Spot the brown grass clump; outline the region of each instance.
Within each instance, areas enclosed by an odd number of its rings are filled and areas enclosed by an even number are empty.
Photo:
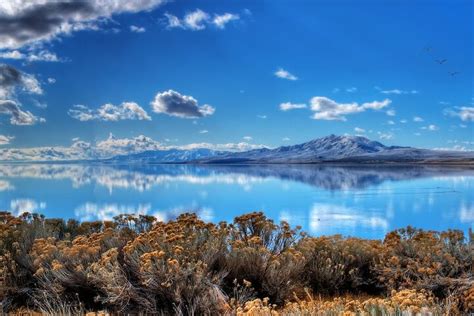
[[[334,236],[310,237],[284,222],[277,224],[260,213],[253,213],[237,217],[231,224],[223,223],[215,224],[203,222],[193,214],[184,214],[172,221],[163,223],[150,216],[121,215],[108,222],[80,222],[45,218],[36,214],[24,214],[17,217],[3,211],[0,215],[0,301],[3,312],[62,314],[83,314],[90,312],[116,314],[126,313],[196,315],[412,315],[431,313],[435,315],[462,315],[474,311],[474,244],[471,236],[468,241],[460,231],[432,232],[406,228],[389,233],[383,241]]]

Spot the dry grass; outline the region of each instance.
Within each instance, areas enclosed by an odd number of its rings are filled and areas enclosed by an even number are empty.
[[[217,224],[205,223],[192,214],[184,214],[167,223],[159,222],[152,217],[123,215],[110,222],[77,223],[28,214],[17,217],[5,212],[0,214],[0,300],[4,312],[38,311],[47,314],[83,314],[87,311],[105,311],[116,314],[127,313],[194,315],[228,314],[233,315],[403,315],[431,313],[435,315],[461,315],[474,311],[474,246],[471,235],[466,239],[461,231],[431,232],[407,228],[389,233],[383,241],[346,238],[339,236],[309,237],[285,223],[276,224],[261,213],[253,213],[237,217],[232,224],[222,223]]]

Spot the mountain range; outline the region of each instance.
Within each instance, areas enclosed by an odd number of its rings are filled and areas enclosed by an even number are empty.
[[[441,150],[422,149],[410,147],[388,146],[361,136],[344,136],[330,135],[300,144],[289,146],[284,146],[272,149],[264,148],[241,152],[216,151],[209,149],[199,149],[185,150],[175,149],[146,151],[139,153],[118,156],[105,160],[109,162],[146,163],[190,163],[213,164],[235,164],[240,163],[244,164],[285,163],[453,163],[474,164],[474,152],[449,151]]]

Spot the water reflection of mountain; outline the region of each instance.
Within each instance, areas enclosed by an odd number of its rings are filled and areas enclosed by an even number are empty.
[[[143,165],[61,164],[0,164],[0,178],[17,178],[58,179],[71,180],[74,187],[78,187],[89,184],[96,184],[110,189],[119,188],[133,189],[141,191],[147,190],[156,185],[173,182],[185,182],[195,184],[210,184],[214,183],[246,185],[265,181],[272,178],[303,183],[327,190],[361,189],[387,181],[397,181],[431,177],[448,176],[474,176],[474,170],[465,168],[426,166],[379,166],[375,165],[367,166],[293,165],[234,165],[230,166],[190,165]]]

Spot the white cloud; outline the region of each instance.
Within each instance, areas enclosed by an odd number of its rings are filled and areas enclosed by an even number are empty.
[[[291,140],[289,137],[284,137],[283,136],[282,141],[287,142]]]
[[[413,119],[414,122],[422,122],[425,120],[423,118],[418,116],[414,116]]]
[[[36,116],[30,112],[22,110],[21,105],[15,101],[11,100],[0,100],[0,114],[9,115],[10,117],[10,123],[13,125],[33,125],[39,122],[45,122],[45,119]]]
[[[302,109],[307,108],[307,105],[305,104],[297,104],[289,102],[284,102],[286,103],[281,103],[279,106],[281,111],[287,111],[295,109]]]
[[[356,102],[350,103],[339,103],[326,97],[317,96],[312,98],[310,102],[311,104],[311,109],[314,113],[312,118],[318,120],[335,120],[346,121],[346,115],[354,114],[363,112],[367,110],[378,110],[382,109],[390,104],[391,100],[387,99],[380,101],[376,101],[364,103],[360,105]]]
[[[362,128],[356,127],[355,126],[354,131],[357,133],[362,134],[366,132],[366,130]]]
[[[243,139],[247,141],[252,141],[253,139],[253,137],[249,136],[244,136]]]
[[[387,95],[393,94],[397,95],[408,94],[417,94],[420,92],[416,90],[406,90],[396,89],[384,90],[379,87],[375,87],[375,89],[380,91],[380,93],[385,94],[389,94]]]
[[[78,120],[83,121],[89,121],[93,120],[104,121],[136,120],[151,120],[151,118],[144,109],[134,102],[124,102],[117,106],[110,104],[105,104],[100,107],[96,110],[88,108],[87,106],[81,105],[75,105],[72,109],[68,110],[68,114],[72,117]]]
[[[400,119],[400,123],[405,124],[408,122],[406,119],[402,119],[401,121]]]
[[[267,115],[257,115],[257,118],[263,119],[267,119]]]
[[[434,132],[434,131],[438,131],[439,129],[439,127],[433,124],[429,124],[431,125],[424,126],[419,128],[421,129]]]
[[[436,131],[439,130],[439,127],[433,124],[429,124],[431,125],[421,127],[422,130]]]
[[[155,113],[161,113],[182,118],[198,118],[212,115],[215,111],[215,108],[207,104],[200,106],[198,105],[198,101],[191,96],[183,95],[178,92],[172,90],[168,90],[168,91],[157,93],[154,100],[151,103],[152,108]]]
[[[53,84],[56,83],[56,79],[51,77],[47,79],[47,80],[49,84]]]
[[[394,116],[396,115],[396,111],[393,109],[389,109],[391,110],[387,110],[386,113],[388,116]]]
[[[286,70],[282,69],[284,68],[280,68],[273,74],[277,77],[283,79],[291,80],[293,81],[298,80],[298,77],[297,77]]]
[[[390,140],[394,138],[394,137],[393,133],[387,132],[377,132],[378,135],[380,139],[385,140]]]
[[[218,29],[225,29],[226,25],[231,22],[240,19],[239,15],[231,13],[215,14],[212,18],[209,13],[199,9],[188,13],[181,19],[174,15],[169,13],[164,14],[167,20],[167,28],[169,29],[178,28],[187,30],[198,31],[204,30],[209,25],[216,27]]]
[[[349,87],[351,88],[347,88],[346,91],[346,92],[353,93],[358,91],[359,90],[355,87]]]
[[[0,135],[0,146],[2,145],[6,145],[10,144],[10,141],[14,139],[14,137],[5,135]]]
[[[0,1],[0,48],[9,49],[17,49],[22,47],[35,45],[55,39],[63,35],[68,35],[78,31],[87,30],[99,30],[101,24],[107,23],[113,15],[124,13],[134,13],[152,10],[166,1],[162,0],[145,0],[123,1],[111,0],[89,1],[51,1],[39,0],[21,1],[18,0],[14,1]]]
[[[44,62],[58,62],[62,60],[55,54],[47,50],[31,51],[26,52],[28,53],[23,53],[18,50],[8,50],[6,51],[0,52],[0,58],[6,59],[25,60],[31,62],[43,61]]]
[[[18,70],[12,66],[5,64],[0,64],[0,99],[6,99],[14,97],[18,92],[24,92],[30,94],[34,94],[39,95],[43,93],[43,91],[39,82],[34,75],[22,72]]]
[[[205,29],[205,22],[209,20],[210,17],[209,14],[199,9],[185,15],[184,20],[184,25],[188,28],[192,30],[201,30]]]
[[[469,121],[474,122],[474,107],[468,107],[465,106],[461,107],[457,107],[453,108],[445,109],[444,113],[451,116],[460,118],[463,121]]]
[[[240,18],[239,15],[229,13],[225,13],[221,15],[215,15],[213,21],[214,25],[218,28],[220,29],[224,29],[227,23],[231,22],[232,21],[237,20]]]
[[[142,33],[146,32],[146,29],[143,27],[132,25],[130,27],[130,31],[136,33]]]
[[[395,125],[395,122],[392,120],[390,120],[386,122],[388,123],[386,124],[391,125]]]
[[[199,132],[200,134],[204,134],[208,133],[208,130],[200,130]]]

